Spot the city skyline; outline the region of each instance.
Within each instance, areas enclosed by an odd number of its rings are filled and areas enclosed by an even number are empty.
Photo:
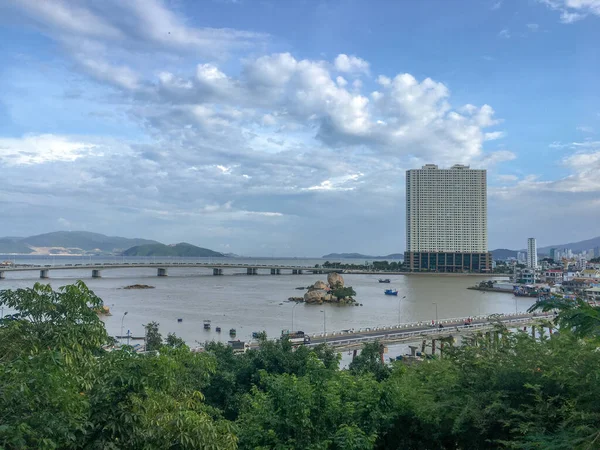
[[[488,248],[523,248],[527,237],[534,234],[541,247],[563,241],[577,241],[597,236],[593,225],[600,222],[600,186],[596,175],[600,169],[600,91],[595,78],[600,67],[594,42],[600,41],[600,9],[593,3],[562,0],[445,2],[326,1],[317,4],[240,1],[175,2],[156,0],[121,2],[11,0],[0,5],[2,56],[0,104],[1,236],[28,236],[56,230],[84,230],[170,242],[185,241],[226,253],[309,256],[338,251],[384,254],[405,250],[405,170],[431,162],[445,168],[458,163],[488,170]],[[556,216],[571,219],[566,237],[564,224]]]

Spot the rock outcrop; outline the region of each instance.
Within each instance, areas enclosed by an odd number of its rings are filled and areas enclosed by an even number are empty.
[[[320,281],[315,282],[313,286],[312,287],[313,290],[326,290],[328,289],[328,285],[323,281],[319,280]]]
[[[320,304],[324,302],[327,295],[329,295],[326,290],[319,289],[315,289],[308,292],[304,295],[304,301],[307,303],[316,303]]]
[[[321,304],[325,302],[344,304],[353,304],[356,302],[351,296],[339,298],[331,293],[335,289],[340,289],[344,287],[344,281],[341,275],[334,273],[330,273],[327,278],[328,284],[320,280],[308,287],[308,290],[303,297],[290,297],[288,301],[295,301],[302,300],[306,303]],[[351,288],[349,292],[353,292]]]
[[[343,277],[339,274],[334,272],[330,272],[327,277],[327,281],[331,289],[341,288],[344,287],[344,281]]]

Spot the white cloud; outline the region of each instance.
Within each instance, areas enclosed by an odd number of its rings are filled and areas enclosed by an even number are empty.
[[[496,178],[497,179],[500,181],[505,182],[514,182],[518,180],[518,177],[514,175],[511,175],[505,174],[503,175],[497,175]]]
[[[592,127],[588,126],[577,126],[576,129],[578,131],[586,133],[594,133],[594,129]]]
[[[511,37],[510,31],[507,29],[502,29],[498,34],[498,36],[499,38],[508,39]]]
[[[539,29],[539,24],[533,23],[529,23],[526,25],[529,30],[529,31],[533,32],[537,32]]]
[[[33,165],[59,161],[74,161],[82,157],[92,155],[96,145],[91,143],[83,142],[62,136],[58,136],[51,134],[45,134],[41,135],[26,135],[21,138],[0,138],[0,162],[9,166],[24,165]]]
[[[369,74],[369,63],[364,60],[353,55],[349,56],[345,54],[341,54],[336,57],[334,63],[335,67],[338,71],[346,73],[360,73]]]
[[[347,85],[347,80],[345,79],[341,76],[337,76],[336,78],[336,82],[338,85],[338,86],[343,88],[344,87]]]
[[[484,140],[486,141],[490,141],[500,139],[504,137],[505,135],[505,133],[501,131],[496,131],[494,132],[489,132],[484,134]]]
[[[498,0],[493,3],[491,7],[492,10],[497,10],[501,8],[503,2],[502,0]]]
[[[583,19],[590,15],[600,16],[600,0],[538,0],[538,1],[555,10],[560,12],[560,18],[563,23],[569,24]]]

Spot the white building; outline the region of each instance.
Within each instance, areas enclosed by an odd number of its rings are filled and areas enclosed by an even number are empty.
[[[485,170],[472,169],[463,165],[455,165],[448,169],[439,169],[437,165],[428,164],[419,169],[414,169],[406,171],[406,217],[407,251],[404,258],[411,270],[454,272],[472,271],[479,272],[489,272],[491,268],[491,255],[487,249],[487,176]]]
[[[537,260],[537,250],[536,239],[534,238],[528,238],[527,251],[527,267],[536,269],[538,263]]]

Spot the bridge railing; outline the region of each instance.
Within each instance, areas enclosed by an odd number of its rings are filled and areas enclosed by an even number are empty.
[[[439,320],[433,327],[429,321],[422,321],[398,325],[382,326],[336,331],[329,333],[316,333],[310,334],[311,338],[318,338],[346,336],[350,337],[356,334],[367,333],[374,333],[380,336],[382,335],[375,332],[382,332],[389,331],[392,333],[404,330],[408,330],[402,333],[410,333],[412,328],[420,328],[430,326],[430,329],[416,331],[416,333],[432,333],[437,332],[439,333],[447,331],[447,328],[439,328],[439,323],[448,327],[453,327],[461,329],[470,329],[490,326],[493,322],[488,319],[492,316],[497,316],[502,323],[509,324],[515,322],[526,322],[538,318],[542,319],[545,318],[553,317],[553,314],[509,313],[511,314],[492,314],[485,316],[470,316],[473,322],[468,325],[463,325],[468,318],[465,317]],[[372,339],[369,335],[367,338]]]
[[[346,335],[347,339],[336,339],[328,340],[327,345],[341,346],[384,339],[387,341],[398,339],[404,339],[408,338],[444,334],[452,330],[452,328],[432,328],[430,329],[409,331],[398,333],[399,332],[383,335],[364,336],[353,338],[349,335]],[[470,331],[480,329],[490,328],[493,324],[492,322],[481,322],[468,325],[459,325],[452,327],[457,330],[465,330]],[[505,324],[512,325],[527,323],[536,318],[545,318],[552,317],[552,315],[545,315],[543,316],[516,318],[504,321]],[[317,345],[320,343],[312,343],[311,346]]]

